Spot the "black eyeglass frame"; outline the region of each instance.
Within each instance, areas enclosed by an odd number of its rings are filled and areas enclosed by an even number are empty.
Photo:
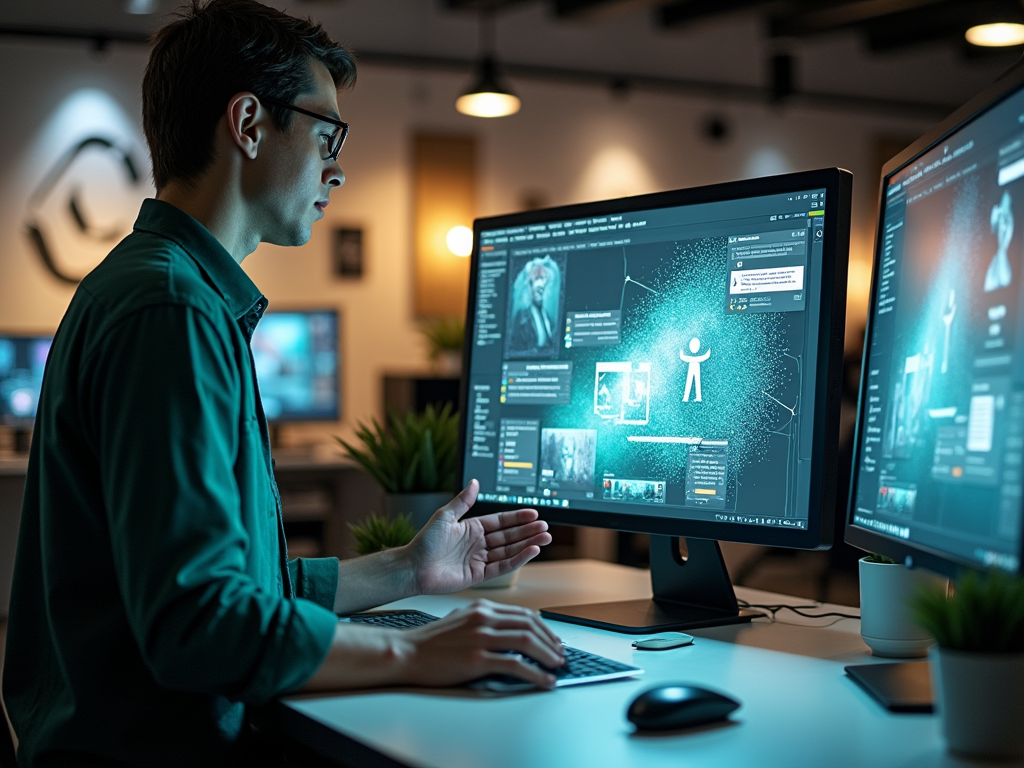
[[[270,97],[258,97],[261,101],[305,115],[341,128],[337,138],[337,145],[332,148],[328,145],[328,156],[321,159],[336,161],[349,133],[349,124],[345,122],[319,113],[304,109]]]

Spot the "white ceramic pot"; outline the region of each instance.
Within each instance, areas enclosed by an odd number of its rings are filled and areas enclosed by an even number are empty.
[[[445,492],[437,493],[385,494],[385,513],[391,520],[401,514],[408,514],[414,527],[419,531],[437,510],[448,503],[453,498],[453,494]]]
[[[864,641],[872,650],[873,655],[896,658],[912,658],[925,656],[933,639],[913,621],[909,601],[920,589],[946,583],[939,577],[921,570],[911,570],[900,564],[870,563],[864,557],[859,564],[861,607],[861,634]]]
[[[942,731],[949,751],[960,755],[981,758],[1024,758],[1024,654],[1001,654],[957,651],[935,647],[931,653],[931,673],[935,704],[941,719]]]

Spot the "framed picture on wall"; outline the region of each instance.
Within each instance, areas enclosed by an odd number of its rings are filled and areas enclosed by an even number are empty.
[[[331,265],[332,273],[337,277],[344,279],[361,279],[364,271],[364,236],[362,228],[343,227],[333,230],[331,258]]]

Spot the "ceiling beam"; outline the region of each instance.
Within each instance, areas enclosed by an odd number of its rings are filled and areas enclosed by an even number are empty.
[[[769,20],[769,34],[773,37],[799,37],[816,35],[865,24],[872,21],[907,13],[915,15],[925,11],[921,16],[925,17],[938,5],[950,4],[963,7],[973,4],[951,0],[855,0],[822,7],[818,4],[809,4],[788,14],[775,16]]]
[[[718,16],[746,11],[768,4],[765,0],[683,0],[660,6],[656,12],[656,20],[659,25],[665,28],[679,28],[695,22]]]
[[[665,0],[552,0],[552,6],[556,17],[563,19],[571,19],[592,20],[612,18],[644,10],[661,4]]]
[[[973,0],[969,3],[948,3],[930,8],[925,12],[904,12],[882,19],[870,20],[864,27],[870,50],[878,52],[889,51],[945,40],[965,42],[964,34],[969,27],[981,24],[1000,22],[1024,23],[1024,8],[1015,0]]]
[[[505,61],[501,67],[503,73],[511,78],[604,88],[618,92],[642,91],[674,94],[725,102],[769,103],[774,93],[770,87],[683,78],[654,76],[636,73],[577,69],[528,64],[518,64]],[[956,105],[797,90],[788,98],[786,103],[805,108],[890,115],[903,115],[935,120],[952,112]],[[380,51],[357,50],[358,59],[362,64],[392,67],[408,70],[456,72],[471,76],[479,62],[474,58],[454,58]],[[7,37],[53,40],[66,40],[95,43],[99,40],[148,46],[148,35],[98,30],[90,31],[8,25],[0,25],[0,39]]]
[[[455,11],[480,12],[494,12],[503,10],[507,8],[527,2],[529,0],[444,0],[444,5],[447,9]]]

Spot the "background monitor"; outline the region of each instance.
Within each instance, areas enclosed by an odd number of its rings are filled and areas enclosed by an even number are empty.
[[[270,424],[289,422],[319,420],[332,421],[340,418],[339,372],[340,368],[339,339],[339,316],[336,310],[298,310],[294,311],[269,311],[262,317],[252,337],[251,346],[263,409]]]
[[[963,568],[1021,570],[1024,468],[1024,247],[1024,70],[1019,66],[884,167],[881,186],[879,218],[846,536],[848,543],[951,576]]]
[[[47,356],[53,339],[52,335],[29,336],[10,334],[0,334],[0,425],[22,429],[30,429],[34,422]]]
[[[610,628],[637,632],[742,620],[715,539],[812,549],[831,545],[840,376],[845,307],[851,180],[849,172],[829,169],[478,220],[475,224],[464,368],[462,478],[480,480],[479,513],[535,505],[549,521],[654,534],[651,555],[655,599],[627,607],[607,603],[607,610],[550,610],[548,616]],[[688,560],[683,567],[676,537],[687,537]]]

